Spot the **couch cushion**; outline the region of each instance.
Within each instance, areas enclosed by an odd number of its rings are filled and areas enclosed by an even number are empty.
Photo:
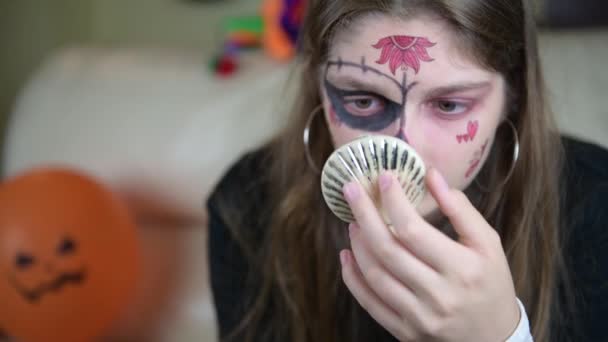
[[[232,78],[218,79],[209,72],[206,57],[190,51],[171,51],[140,49],[73,48],[61,51],[51,57],[32,78],[21,94],[9,125],[4,157],[5,174],[12,174],[41,164],[60,163],[92,172],[125,195],[141,217],[150,215],[199,221],[204,220],[203,199],[225,168],[243,152],[271,136],[283,122],[280,100],[288,70],[287,65],[279,65],[260,54],[248,54],[240,57],[241,68]]]

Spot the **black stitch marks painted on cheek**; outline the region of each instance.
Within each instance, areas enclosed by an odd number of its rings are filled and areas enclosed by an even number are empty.
[[[485,151],[489,142],[488,138],[481,147],[474,154],[473,159],[469,162],[469,166],[465,174],[465,178],[467,178],[467,179],[472,176],[473,172],[477,169],[485,153]]]

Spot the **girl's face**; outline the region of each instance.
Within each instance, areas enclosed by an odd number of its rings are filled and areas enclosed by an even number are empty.
[[[321,69],[321,89],[325,115],[335,148],[364,135],[380,134],[398,137],[410,144],[422,158],[428,168],[432,166],[441,172],[452,187],[462,189],[469,185],[483,165],[492,145],[496,129],[502,118],[505,106],[505,84],[502,75],[483,68],[462,53],[457,41],[441,21],[425,16],[405,21],[385,16],[376,15],[357,21],[337,34],[331,46],[327,62]],[[417,208],[422,215],[428,215],[438,207],[428,194]]]

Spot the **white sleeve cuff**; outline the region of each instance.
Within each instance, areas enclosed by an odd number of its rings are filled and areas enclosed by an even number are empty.
[[[533,342],[533,338],[530,331],[529,321],[526,312],[525,308],[522,302],[517,298],[517,302],[520,310],[520,319],[517,327],[513,333],[505,342]]]

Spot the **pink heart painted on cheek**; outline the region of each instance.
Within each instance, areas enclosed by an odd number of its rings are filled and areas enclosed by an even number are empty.
[[[467,129],[470,140],[473,140],[476,135],[478,129],[479,123],[478,125],[478,121],[469,121]]]

